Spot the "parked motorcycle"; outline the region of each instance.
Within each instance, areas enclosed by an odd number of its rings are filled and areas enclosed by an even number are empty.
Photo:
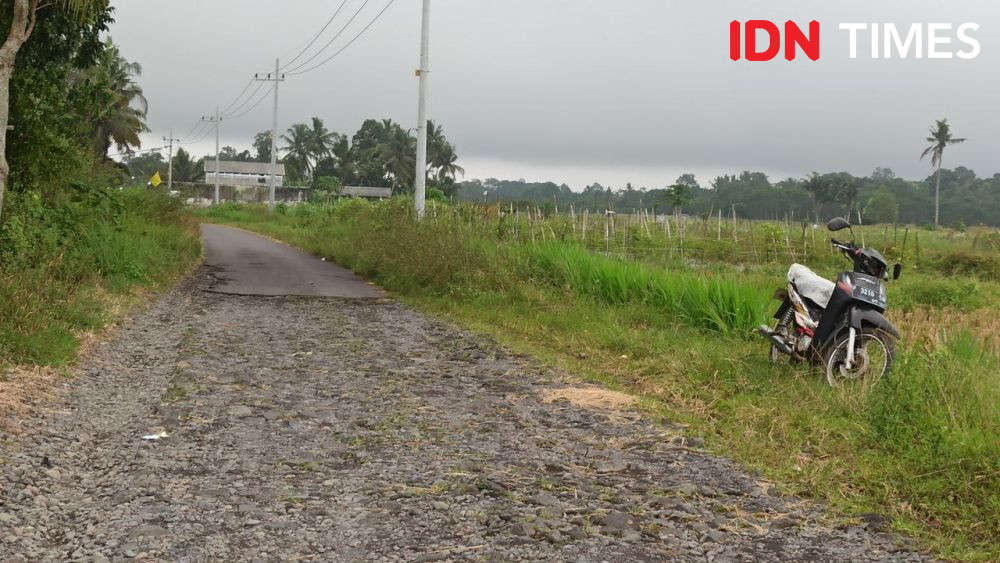
[[[852,233],[852,242],[844,243],[831,238],[831,244],[853,262],[853,270],[840,273],[835,283],[825,279],[801,264],[794,264],[789,268],[787,289],[779,289],[774,297],[783,302],[775,314],[776,323],[773,329],[763,324],[758,331],[771,342],[770,358],[775,361],[788,354],[792,359],[822,366],[830,385],[836,387],[844,383],[853,382],[873,385],[890,371],[894,358],[896,340],[900,338],[899,331],[884,317],[888,304],[886,290],[881,281],[889,281],[888,264],[882,254],[871,248],[860,248],[855,245],[852,227],[846,219],[836,217],[826,225],[829,230],[835,232],[847,229]],[[899,279],[903,265],[896,263],[892,270],[892,279]]]

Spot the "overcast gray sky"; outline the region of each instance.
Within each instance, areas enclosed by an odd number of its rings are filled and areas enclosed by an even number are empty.
[[[862,176],[880,165],[912,179],[929,175],[930,163],[917,160],[933,119],[948,117],[956,134],[970,140],[947,151],[945,166],[966,165],[982,176],[1000,172],[1000,132],[1000,3],[984,0],[842,0],[835,2],[705,0],[432,0],[430,116],[444,127],[470,177],[564,181],[577,190],[594,181],[620,188],[627,182],[652,188],[670,184],[681,172],[695,172],[704,184],[717,174],[759,169],[776,177],[845,170]],[[229,106],[253,73],[272,70],[276,56],[286,60],[297,54],[340,5],[340,0],[170,0],[118,0],[111,34],[128,58],[144,65],[141,83],[151,104],[144,147],[160,146],[170,127],[180,137],[217,106]],[[279,129],[318,115],[335,131],[353,134],[366,117],[391,118],[408,127],[415,126],[421,0],[396,0],[370,30],[329,64],[306,74],[291,76],[281,85]],[[859,59],[848,58],[848,34],[837,26],[848,22],[891,23],[904,30],[914,23],[977,23],[981,53],[976,59],[869,59],[869,35],[860,35]],[[733,62],[729,59],[729,21],[736,19],[794,20],[805,29],[812,18],[822,23],[821,60]],[[223,123],[221,143],[247,149],[255,133],[271,127],[271,99],[244,117]],[[386,5],[387,0],[371,0],[326,54],[338,49]],[[348,0],[344,11],[312,49],[321,48],[365,1]],[[214,153],[214,137],[191,146],[196,154]],[[966,48],[953,37],[951,51]]]

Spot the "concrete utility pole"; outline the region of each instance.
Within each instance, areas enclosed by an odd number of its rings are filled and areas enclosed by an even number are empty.
[[[169,137],[164,139],[165,142],[168,142],[169,146],[168,169],[168,192],[172,190],[172,162],[173,150],[172,150],[174,141],[180,142],[180,139],[176,139],[172,137],[172,127],[169,131]]]
[[[427,84],[429,74],[430,0],[423,0],[420,67],[417,73],[419,80],[418,109],[418,130],[415,179],[415,208],[418,219],[423,217],[425,208],[425,189],[427,165],[427,119],[426,110]]]
[[[214,195],[213,199],[215,206],[220,203],[220,177],[219,141],[219,128],[221,119],[217,106],[216,112],[214,117],[202,118],[203,121],[211,122],[215,124],[216,148],[215,155],[215,161],[216,165],[215,170],[215,174]]]
[[[280,60],[276,58],[275,65],[275,70],[273,75],[269,72],[265,78],[260,78],[258,74],[255,74],[255,80],[268,81],[274,80],[273,92],[274,96],[272,132],[271,133],[271,169],[269,189],[268,209],[273,210],[275,203],[276,173],[277,163],[277,141],[279,89],[279,84],[285,77],[280,72]]]

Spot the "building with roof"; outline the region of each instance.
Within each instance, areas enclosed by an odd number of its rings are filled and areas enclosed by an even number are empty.
[[[217,174],[219,184],[224,186],[247,187],[254,187],[269,186],[272,167],[271,163],[228,161],[220,161],[217,173],[216,168],[216,163],[214,159],[206,158],[204,162],[205,176],[204,183],[209,184],[215,184]],[[284,187],[285,167],[282,163],[274,166],[276,176],[275,183],[276,187]]]

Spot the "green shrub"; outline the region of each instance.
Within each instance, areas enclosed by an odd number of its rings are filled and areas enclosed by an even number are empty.
[[[194,263],[200,254],[200,243],[179,201],[156,190],[101,190],[79,185],[71,197],[65,197],[54,203],[46,203],[36,194],[11,192],[6,199],[4,223],[0,227],[0,351],[0,363],[61,364],[74,359],[78,332],[98,328],[107,321],[98,289],[120,294],[137,285],[153,286],[165,283]]]
[[[899,286],[891,287],[891,296],[894,308],[898,307],[903,310],[911,310],[918,306],[926,306],[939,309],[948,307],[966,311],[978,308],[986,304],[979,283],[973,280],[965,279],[952,279],[923,276],[919,278],[902,279]]]
[[[976,277],[989,280],[1000,281],[1000,257],[995,254],[987,254],[965,251],[954,251],[941,255],[933,264],[939,271],[951,275],[959,275],[969,277]]]

